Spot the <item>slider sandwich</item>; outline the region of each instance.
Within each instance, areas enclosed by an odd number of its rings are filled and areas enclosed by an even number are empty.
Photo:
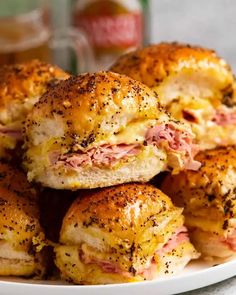
[[[235,82],[233,74],[228,64],[213,51],[208,49],[183,44],[173,43],[160,43],[127,54],[123,56],[112,66],[111,70],[120,74],[124,74],[145,84],[157,92],[160,101],[172,115],[175,119],[182,120],[189,124],[196,135],[196,142],[202,150],[213,148],[220,145],[228,145],[236,143],[236,107]]]
[[[60,245],[55,247],[55,262],[61,273],[62,278],[78,284],[103,284],[133,282],[148,280],[176,273],[182,270],[191,259],[195,259],[200,256],[189,241],[187,230],[183,225],[184,219],[181,209],[174,206],[169,198],[159,190],[149,184],[137,184],[133,183],[92,191],[81,193],[71,206],[64,218],[60,234]]]
[[[38,182],[45,186],[58,189],[71,189],[103,187],[133,181],[147,181],[160,172],[169,169],[176,173],[182,169],[198,169],[201,164],[193,160],[193,156],[197,148],[192,144],[193,135],[188,127],[175,120],[161,108],[154,93],[146,86],[125,76],[109,72],[100,72],[93,74],[84,74],[61,82],[47,92],[33,108],[27,118],[24,126],[25,150],[24,166],[28,173],[28,180]]]
[[[190,238],[197,250],[207,257],[212,257],[227,258],[236,254],[236,152],[235,147],[229,146],[199,153],[196,158],[203,164],[199,171],[184,171],[177,175],[168,175],[162,184],[161,189],[172,198],[175,205],[184,207],[185,224],[189,231]]]
[[[43,234],[39,222],[39,210],[37,202],[37,194],[35,190],[27,181],[26,177],[22,172],[7,164],[0,162],[0,276],[31,276],[40,277],[44,276],[46,264],[42,252],[37,252],[37,239],[42,239]]]
[[[22,144],[22,122],[25,120],[26,116],[31,110],[33,106],[39,99],[39,97],[60,80],[70,77],[64,71],[54,66],[35,60],[25,63],[13,65],[7,65],[0,68],[0,158],[11,158],[15,153],[14,149]]]

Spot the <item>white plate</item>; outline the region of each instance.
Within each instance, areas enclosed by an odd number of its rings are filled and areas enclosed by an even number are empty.
[[[236,260],[235,258],[230,261],[217,265],[209,262],[197,261],[190,263],[182,273],[178,275],[166,278],[138,283],[120,284],[97,286],[86,286],[64,285],[60,282],[46,281],[37,281],[8,278],[1,279],[0,284],[0,294],[3,295],[69,295],[137,295],[167,295],[179,293],[210,285],[234,276],[236,275]]]

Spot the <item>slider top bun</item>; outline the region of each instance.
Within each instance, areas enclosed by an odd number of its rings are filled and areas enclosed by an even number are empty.
[[[28,199],[36,200],[38,195],[36,190],[27,180],[27,178],[25,174],[20,170],[12,165],[5,163],[2,161],[0,161],[0,187],[4,188],[10,191],[12,191],[20,195],[26,195]]]
[[[235,196],[236,190],[236,149],[232,146],[228,146],[202,152],[197,155],[196,159],[202,163],[201,168],[197,172],[189,171],[184,171],[174,176],[168,175],[160,188],[171,197],[176,205],[184,207],[185,217],[189,216],[186,220],[186,224],[194,226],[196,224],[205,231],[213,231],[217,233],[222,233],[235,227],[236,205],[236,200]],[[210,219],[214,222],[209,222]]]
[[[39,217],[39,211],[37,201],[37,193],[33,186],[28,182],[26,177],[23,172],[8,164],[0,162],[0,225],[2,238],[6,239],[4,232],[9,232],[9,238],[17,247],[26,249],[30,242],[29,238],[40,232]]]
[[[93,74],[86,74],[64,80],[44,94],[28,115],[24,125],[25,152],[24,165],[27,170],[29,181],[35,180],[50,188],[70,189],[103,187],[127,182],[140,181],[147,181],[162,170],[171,169],[175,172],[186,167],[190,169],[197,169],[200,165],[192,159],[196,148],[192,143],[194,135],[189,127],[175,120],[160,106],[157,96],[145,85],[126,76],[111,72],[98,72]],[[129,149],[128,153],[125,149]]]
[[[127,243],[124,248],[131,246],[133,242],[138,243],[143,243],[149,239],[151,244],[155,239],[157,243],[163,241],[169,238],[161,235],[167,230],[161,226],[161,223],[176,217],[172,225],[168,225],[171,227],[181,226],[183,221],[183,216],[181,215],[182,209],[174,207],[169,197],[151,185],[147,184],[140,184],[134,183],[105,188],[95,191],[86,191],[79,196],[73,203],[64,218],[60,236],[60,242],[64,244],[79,244],[83,241],[87,241],[91,246],[100,248],[100,250],[110,247],[121,247],[118,242],[120,238],[121,243]],[[87,233],[93,235],[96,231],[98,243],[94,244],[94,239],[86,240]],[[153,225],[154,227],[160,223],[160,228],[156,227],[156,234],[160,233],[159,240],[150,229]],[[148,250],[145,246],[142,248]],[[172,233],[168,232],[168,235]]]
[[[1,239],[11,244],[14,250],[21,251],[29,251],[32,244],[32,237],[37,236],[41,232],[41,228],[39,222],[39,211],[36,204],[35,200],[29,199],[23,196],[18,193],[14,192],[3,187],[0,187],[0,221]]]
[[[0,236],[1,240],[0,247],[0,275],[21,275],[25,276],[34,275],[42,276],[45,272],[46,262],[44,258],[45,253],[37,251],[36,244],[41,243],[44,236],[40,223],[40,215],[37,196],[35,189],[28,183],[25,175],[20,171],[8,164],[0,163]]]
[[[234,77],[229,65],[212,50],[194,46],[173,42],[175,43],[162,43],[154,45],[132,52],[120,57],[116,63],[111,68],[112,71],[119,73],[124,74],[144,83],[148,86],[156,89],[160,97],[162,103],[167,104],[178,95],[175,94],[187,92],[194,95],[198,92],[200,97],[214,100],[216,104],[223,103],[227,105],[231,105],[235,103],[233,100],[233,87]],[[164,89],[165,83],[169,82],[172,77],[177,77],[180,72],[184,75],[179,77],[184,85],[191,80],[190,75],[196,76],[192,83],[198,84],[199,89],[189,87],[181,89],[177,83],[176,90],[171,84],[172,89]],[[163,83],[163,87],[157,87]]]
[[[47,91],[49,87],[57,83],[59,80],[68,78],[70,76],[59,68],[55,66],[36,60],[31,60],[33,61],[22,63],[23,64],[6,65],[0,68],[0,123],[5,125],[13,123],[19,120],[24,120],[27,113],[38,100],[41,95]]]
[[[157,98],[151,90],[144,85],[125,76],[110,72],[100,72],[95,74],[86,74],[70,78],[62,82],[45,94],[35,106],[30,114],[28,115],[25,127],[28,141],[33,140],[36,145],[41,142],[55,136],[65,136],[65,141],[70,141],[72,146],[76,149],[85,149],[105,140],[109,137],[116,136],[127,127],[130,123],[156,119],[164,121],[170,119],[157,102]],[[48,129],[43,137],[38,138],[36,133],[39,128],[43,128],[44,124],[49,124]],[[56,126],[49,126],[53,119]],[[129,141],[128,136],[125,140]]]

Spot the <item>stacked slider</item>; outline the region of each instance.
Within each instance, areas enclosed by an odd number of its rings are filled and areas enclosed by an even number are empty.
[[[76,190],[84,188],[88,190],[76,192],[77,197],[65,216],[63,221],[58,244],[55,248],[56,257],[55,262],[61,273],[62,278],[78,284],[98,284],[140,281],[178,272],[191,260],[200,256],[189,241],[187,231],[183,224],[184,220],[181,209],[174,206],[169,198],[157,189],[147,184],[123,184],[129,182],[146,182],[160,172],[168,169],[175,173],[183,169],[198,169],[201,164],[193,159],[196,148],[193,142],[193,135],[190,128],[174,119],[161,107],[157,97],[147,86],[125,76],[109,72],[99,72],[94,74],[85,74],[62,81],[43,95],[28,115],[24,125],[25,151],[24,166],[28,173],[28,180],[39,182],[42,186],[58,189]]]
[[[213,150],[202,152],[195,157],[203,164],[200,170],[196,172],[185,171],[175,176],[168,175],[164,181],[161,188],[165,193],[169,195],[177,206],[184,207],[185,223],[189,230],[190,234],[191,240],[199,251],[206,257],[212,257],[227,258],[236,254],[236,188],[235,184],[236,176],[236,152],[235,147],[230,146],[223,147]]]
[[[176,273],[183,269],[189,261],[199,257],[197,251],[204,256],[227,258],[235,254],[235,206],[234,171],[235,151],[233,146],[226,147],[236,139],[235,129],[234,82],[233,75],[226,63],[210,50],[173,43],[161,43],[122,57],[112,69],[121,73],[105,72],[69,77],[63,71],[60,80],[46,85],[30,107],[18,121],[23,135],[23,165],[29,181],[38,183],[41,188],[41,217],[49,238],[54,241],[55,263],[61,274],[61,278],[77,284],[106,284],[149,280]],[[170,171],[161,187],[167,195],[146,182],[164,171]],[[34,244],[42,230],[37,220],[36,231],[26,238],[31,248],[35,249]],[[37,253],[24,248],[35,262],[35,254],[43,259],[42,252]],[[26,275],[37,273],[38,264],[26,273],[14,273]],[[195,157],[200,147],[202,151]],[[1,253],[7,253],[5,247]],[[188,237],[189,230],[191,242]]]

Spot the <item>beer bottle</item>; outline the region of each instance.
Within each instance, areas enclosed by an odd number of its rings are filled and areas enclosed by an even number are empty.
[[[144,39],[144,44],[147,45],[149,44],[150,40],[150,31],[151,27],[150,18],[150,11],[149,0],[140,0],[142,6],[144,19],[143,25]]]
[[[143,45],[145,40],[144,21],[144,12],[147,11],[147,7],[148,1],[132,0],[74,0],[72,7],[72,22],[74,26],[80,28],[86,32],[94,50],[96,61],[96,68],[93,70],[101,70],[106,69],[115,61],[118,56]]]

